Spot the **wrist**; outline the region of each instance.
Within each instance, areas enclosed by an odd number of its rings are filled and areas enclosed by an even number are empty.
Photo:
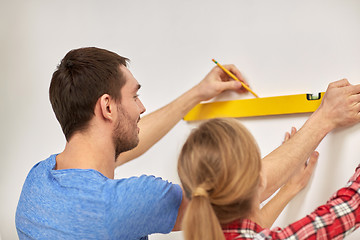
[[[336,128],[335,124],[332,121],[320,108],[314,112],[309,118],[304,125],[305,126],[312,132],[312,136],[313,135],[319,136],[322,139],[324,137],[330,132]]]
[[[200,102],[208,100],[205,92],[202,85],[201,86],[201,82],[199,83],[189,90],[189,92],[192,96],[192,99],[195,105],[200,103]]]
[[[183,117],[185,115],[193,108],[202,101],[201,96],[201,92],[197,84],[195,86],[186,92],[177,99],[178,103],[177,106],[178,106],[177,110],[179,114]]]

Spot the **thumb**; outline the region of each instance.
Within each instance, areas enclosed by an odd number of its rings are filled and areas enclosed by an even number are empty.
[[[222,88],[223,91],[228,90],[240,90],[242,87],[242,83],[238,81],[228,81],[226,82],[222,82],[222,86],[223,90]]]
[[[309,159],[305,170],[309,172],[311,174],[313,171],[319,157],[319,152],[315,151],[311,154]]]

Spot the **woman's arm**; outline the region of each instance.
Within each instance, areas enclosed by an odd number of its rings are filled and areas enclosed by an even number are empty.
[[[312,174],[314,170],[315,165],[318,159],[318,152],[313,152],[307,162],[303,163],[303,165],[278,192],[261,210],[261,222],[262,227],[266,228],[270,228],[273,224],[282,211],[292,198],[296,195],[307,185]],[[283,144],[287,142],[289,139],[295,135],[297,131],[295,127],[292,127],[291,132],[286,132]]]
[[[273,224],[282,211],[292,198],[296,196],[308,183],[311,176],[314,171],[315,166],[319,156],[318,152],[313,152],[308,162],[303,165],[303,166],[279,191],[261,210],[262,221],[261,223],[263,228],[270,228]]]
[[[262,232],[262,237],[272,239],[342,239],[349,234],[357,229],[360,225],[360,164],[353,175],[350,179],[346,186],[335,193],[326,204],[318,207],[314,212],[282,229],[278,228],[273,231],[264,228]]]
[[[259,199],[263,201],[269,197],[291,177],[309,157],[323,139],[328,133],[336,128],[350,126],[360,121],[360,85],[352,85],[345,79],[336,82],[330,83],[319,108],[313,113],[296,135],[269,154],[263,160],[263,164],[262,173],[265,177],[267,181],[267,188]]]

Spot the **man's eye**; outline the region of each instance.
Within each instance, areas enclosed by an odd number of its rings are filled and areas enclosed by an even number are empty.
[[[139,95],[135,95],[134,98],[135,99],[139,97]]]

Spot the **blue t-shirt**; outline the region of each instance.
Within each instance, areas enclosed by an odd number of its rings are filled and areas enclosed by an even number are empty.
[[[175,224],[179,207],[182,199],[182,191],[180,186],[152,176],[143,176],[124,179],[109,179],[96,170],[88,169],[76,169],[54,170],[56,162],[56,155],[51,155],[49,158],[36,164],[29,173],[24,184],[17,208],[15,221],[18,234],[20,239],[132,239],[147,239],[147,235],[154,233],[169,233]]]

